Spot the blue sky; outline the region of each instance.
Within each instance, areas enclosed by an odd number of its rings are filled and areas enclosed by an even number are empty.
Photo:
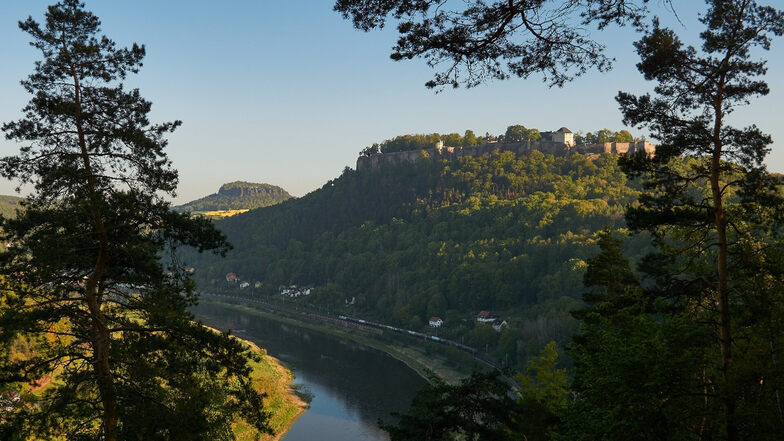
[[[177,203],[215,192],[224,181],[245,180],[280,185],[296,196],[304,195],[340,173],[345,166],[353,166],[362,147],[403,133],[460,132],[470,128],[478,133],[502,133],[510,123],[547,130],[565,126],[573,130],[621,129],[621,117],[613,97],[621,90],[642,94],[651,88],[636,71],[632,42],[638,37],[628,29],[612,29],[597,36],[608,45],[608,53],[618,59],[611,73],[591,73],[561,88],[548,88],[538,77],[495,82],[470,89],[446,90],[438,95],[423,86],[433,73],[422,60],[392,62],[388,55],[397,35],[391,30],[363,34],[332,10],[333,2],[322,0],[237,0],[222,2],[199,0],[87,0],[87,7],[101,18],[103,32],[120,44],[145,43],[148,55],[141,73],[127,81],[153,103],[153,121],[181,119],[185,124],[170,137],[169,154],[181,175]],[[0,122],[17,119],[28,98],[18,82],[29,74],[38,55],[15,23],[29,15],[41,20],[49,0],[2,0],[0,7],[0,49],[3,62],[0,71]],[[738,125],[755,123],[777,140],[767,164],[772,171],[784,172],[784,129],[779,111],[784,101],[784,39],[779,39],[765,56],[769,61],[768,81],[773,93],[732,114]],[[703,3],[696,1],[682,2],[677,11],[683,24],[675,23],[668,11],[656,10],[684,36],[695,36],[700,29],[695,17]],[[0,156],[13,155],[19,146],[0,139]],[[14,184],[0,179],[0,194],[12,194]]]

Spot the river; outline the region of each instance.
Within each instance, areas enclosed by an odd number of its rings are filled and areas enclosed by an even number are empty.
[[[235,335],[249,340],[267,349],[268,353],[284,362],[297,376],[295,383],[306,386],[314,395],[310,409],[301,416],[282,439],[286,441],[359,441],[389,440],[387,434],[378,428],[377,420],[393,421],[389,413],[405,411],[417,390],[424,384],[424,380],[403,363],[380,351],[328,334],[299,327],[213,304],[204,304],[192,309],[198,319],[210,326],[223,330],[231,329]]]

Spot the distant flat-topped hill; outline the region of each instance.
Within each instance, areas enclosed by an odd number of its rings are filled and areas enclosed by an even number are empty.
[[[281,187],[263,183],[256,183],[236,181],[221,186],[218,192],[197,200],[175,207],[176,211],[185,211],[210,215],[221,216],[231,215],[257,208],[273,205],[291,198],[290,194]]]
[[[15,216],[15,209],[18,205],[22,198],[14,196],[4,195],[0,195],[0,216],[5,217]]]

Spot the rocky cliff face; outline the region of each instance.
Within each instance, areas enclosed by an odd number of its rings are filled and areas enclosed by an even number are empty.
[[[276,197],[286,195],[290,197],[286,191],[279,187],[268,184],[260,184],[237,181],[231,183],[223,184],[218,191],[218,195],[233,197],[239,197],[259,195],[266,195]]]
[[[287,191],[280,187],[268,184],[237,181],[221,185],[217,193],[216,193],[174,208],[179,211],[190,211],[203,212],[203,211],[252,209],[276,204],[293,197]]]

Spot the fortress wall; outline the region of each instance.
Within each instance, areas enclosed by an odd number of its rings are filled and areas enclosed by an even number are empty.
[[[498,151],[504,152],[509,151],[519,156],[527,154],[534,150],[557,156],[561,156],[576,152],[590,154],[632,154],[643,151],[651,157],[655,152],[655,146],[646,141],[642,141],[627,143],[599,143],[574,147],[563,143],[548,141],[528,141],[516,143],[490,143],[477,146],[465,147],[444,147],[428,149],[376,154],[369,157],[361,156],[357,159],[356,170],[361,171],[377,169],[381,164],[392,165],[413,164],[426,157],[432,159],[451,159],[456,157],[473,156],[479,156]]]
[[[618,154],[624,154],[624,155],[628,153],[630,149],[634,151],[633,143],[627,143],[629,142],[625,143],[613,143],[613,153]]]

